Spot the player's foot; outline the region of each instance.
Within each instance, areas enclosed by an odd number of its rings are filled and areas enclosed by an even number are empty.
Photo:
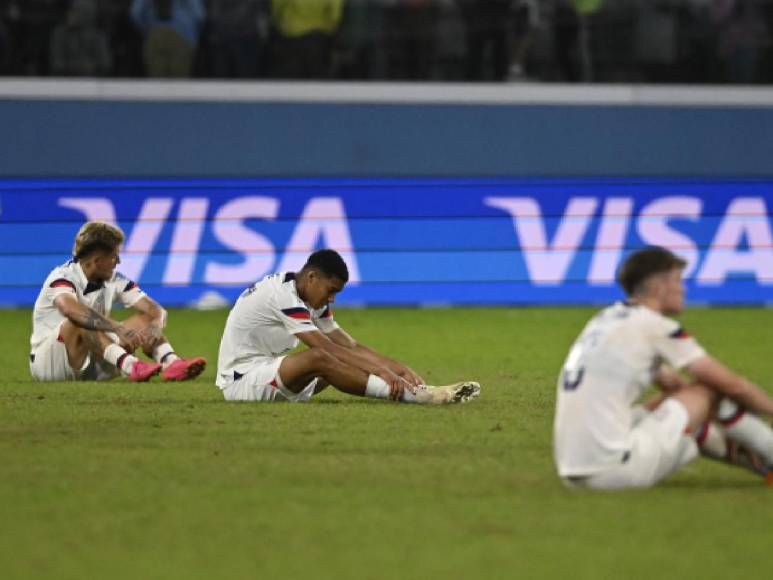
[[[481,388],[479,383],[471,381],[465,381],[450,385],[442,386],[428,386],[424,385],[418,388],[416,392],[416,399],[419,404],[430,404],[437,405],[444,404],[465,403],[479,396]]]
[[[163,370],[162,375],[165,381],[183,381],[193,379],[202,373],[206,366],[206,360],[201,357],[195,357],[187,359],[178,359],[171,363],[167,368]]]
[[[129,374],[128,379],[133,382],[147,382],[152,377],[156,375],[160,372],[162,367],[160,364],[153,362],[147,362],[140,360],[135,361]]]

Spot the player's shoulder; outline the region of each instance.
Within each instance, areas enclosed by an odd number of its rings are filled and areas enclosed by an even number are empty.
[[[270,287],[278,290],[288,288],[292,286],[294,289],[294,284],[290,283],[295,280],[293,273],[280,271],[272,273],[266,275],[255,283],[255,287]]]
[[[623,321],[629,321],[637,317],[637,310],[634,304],[627,301],[617,301],[605,307],[598,312],[591,321],[597,324],[604,324],[617,323]]]
[[[240,301],[244,301],[250,304],[254,307],[260,304],[271,304],[275,306],[279,306],[289,304],[294,304],[299,301],[294,284],[290,283],[295,279],[286,272],[275,272],[265,276],[244,291],[240,297]]]
[[[630,301],[625,300],[616,302],[606,307],[599,312],[594,319],[595,324],[634,327],[640,328],[656,326],[673,323],[670,319],[646,307]]]
[[[55,284],[62,283],[58,285],[68,285],[73,287],[74,289],[83,285],[81,278],[77,270],[77,263],[72,260],[69,260],[53,268],[48,275],[44,283],[45,287],[50,287]]]
[[[128,292],[137,288],[138,288],[138,285],[126,275],[118,271],[116,271],[107,283],[111,286],[118,292]]]
[[[290,298],[298,300],[297,289],[295,282],[295,274],[292,272],[276,272],[276,273],[269,275],[264,279],[271,287],[276,295]]]
[[[632,321],[640,329],[645,332],[658,336],[670,335],[680,332],[681,326],[679,322],[663,314],[645,306],[633,304],[631,307],[632,317]]]
[[[71,259],[59,264],[52,269],[49,276],[56,275],[63,275],[74,276],[77,274],[76,269],[76,264],[78,263]]]

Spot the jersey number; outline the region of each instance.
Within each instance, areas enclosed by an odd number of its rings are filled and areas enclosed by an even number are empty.
[[[582,382],[585,368],[583,362],[587,340],[581,340],[576,343],[571,350],[564,365],[562,372],[562,377],[563,389],[566,391],[573,391],[577,389]]]
[[[580,367],[577,369],[572,370],[564,368],[563,372],[563,389],[566,391],[573,391],[577,389],[582,381],[584,373],[584,367]]]

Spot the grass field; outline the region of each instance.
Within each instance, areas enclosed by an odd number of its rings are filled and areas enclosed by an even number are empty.
[[[465,406],[430,408],[351,398],[329,390],[307,405],[225,403],[213,383],[217,348],[226,312],[172,311],[169,335],[179,352],[207,356],[211,365],[200,379],[190,384],[36,384],[29,379],[27,357],[30,311],[1,311],[0,360],[0,579],[10,579],[405,578],[769,578],[773,567],[773,492],[749,473],[698,460],[654,490],[607,494],[567,491],[555,476],[550,452],[555,376],[567,349],[591,310],[537,309],[337,310],[337,320],[361,341],[403,359],[433,383],[475,378],[484,386],[481,398]],[[710,351],[770,389],[773,376],[773,311],[761,309],[695,310],[682,320]]]

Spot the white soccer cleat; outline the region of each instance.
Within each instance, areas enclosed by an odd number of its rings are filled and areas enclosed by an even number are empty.
[[[464,403],[478,397],[481,389],[479,383],[471,381],[465,381],[450,385],[442,386],[433,386],[423,385],[418,388],[415,394],[417,403],[424,404],[438,405],[447,404]]]

